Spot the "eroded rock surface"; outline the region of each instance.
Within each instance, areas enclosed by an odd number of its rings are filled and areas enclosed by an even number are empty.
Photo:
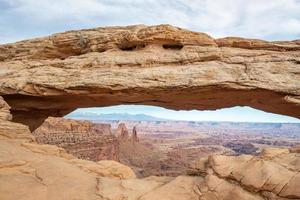
[[[118,139],[111,132],[111,128],[110,124],[92,123],[88,121],[59,118],[49,117],[40,127],[33,132],[33,133],[38,143],[55,145],[63,148],[69,153],[79,158],[84,159],[95,161],[106,160],[119,160],[119,146]]]
[[[215,39],[206,34],[194,32],[168,25],[150,26],[139,25],[137,26],[96,28],[55,34],[47,37],[13,43],[0,46],[0,93],[11,107],[14,121],[30,125],[31,130],[36,128],[49,116],[62,116],[79,107],[104,106],[122,104],[135,104],[156,105],[176,109],[215,109],[239,105],[243,106],[247,105],[262,110],[296,117],[300,118],[300,41],[266,42],[268,41],[239,38],[229,38]]]
[[[116,131],[116,136],[121,140],[126,140],[130,137],[129,136],[128,130],[125,124],[124,123],[120,123],[120,125],[119,123]]]
[[[136,127],[134,125],[132,132],[131,138],[130,138],[132,142],[139,142],[139,139],[137,133]]]
[[[207,187],[208,192],[204,195],[218,199],[230,199],[239,197],[239,199],[300,199],[299,187],[300,181],[300,160],[299,153],[294,152],[293,150],[285,149],[267,148],[258,156],[247,155],[233,156],[213,155],[207,158],[202,158],[195,166],[193,173],[200,174],[205,177],[205,186],[201,186],[202,189]]]
[[[84,134],[93,133],[101,135],[111,135],[111,126],[110,124],[98,123],[93,123],[89,121],[85,120],[78,120],[62,118],[49,117],[43,124],[35,133],[41,132],[58,131],[63,131],[67,133],[76,132],[78,132]]]

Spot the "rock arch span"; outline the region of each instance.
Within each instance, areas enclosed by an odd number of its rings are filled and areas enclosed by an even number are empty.
[[[80,107],[105,106],[123,104],[134,104],[155,105],[173,109],[186,109],[211,110],[220,108],[236,106],[248,106],[269,112],[287,115],[300,118],[300,40],[269,42],[261,40],[232,37],[219,39],[215,39],[204,33],[198,33],[167,25],[150,26],[138,25],[136,26],[99,28],[65,32],[41,38],[21,41],[11,44],[0,45],[0,94],[10,106],[14,121],[29,125],[32,131],[37,127],[49,116],[62,116]]]

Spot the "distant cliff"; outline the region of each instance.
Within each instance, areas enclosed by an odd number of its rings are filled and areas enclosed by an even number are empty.
[[[33,132],[36,138],[37,142],[45,144],[49,144],[56,145],[63,148],[68,152],[79,158],[84,159],[96,161],[103,160],[119,160],[119,147],[117,138],[111,133],[111,128],[110,124],[97,124],[86,121],[73,120],[69,119],[49,117],[37,130]]]
[[[165,121],[168,119],[158,118],[150,115],[142,114],[138,114],[118,113],[114,113],[106,114],[91,112],[80,112],[76,111],[67,115],[66,118],[73,119],[82,119],[96,121],[115,120],[122,120],[141,121]]]

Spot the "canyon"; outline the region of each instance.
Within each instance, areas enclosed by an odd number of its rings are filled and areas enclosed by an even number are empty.
[[[300,177],[300,149],[288,140],[276,144],[272,134],[259,143],[259,138],[252,138],[256,143],[259,150],[255,155],[244,155],[232,148],[232,140],[239,142],[239,133],[243,140],[243,134],[237,130],[228,141],[219,141],[219,136],[193,141],[199,145],[218,141],[225,148],[230,148],[236,155],[204,155],[195,162],[188,175],[172,176],[151,176],[139,179],[134,170],[127,166],[116,161],[108,160],[92,161],[80,159],[70,154],[64,149],[55,145],[41,144],[32,132],[40,127],[49,116],[62,117],[80,107],[106,106],[124,104],[132,104],[155,105],[173,109],[186,109],[211,110],[239,105],[253,107],[261,110],[300,118],[300,41],[267,41],[234,37],[215,39],[204,33],[195,32],[167,25],[150,26],[138,25],[134,26],[97,28],[55,34],[50,36],[8,44],[0,45],[0,199],[104,199],[108,200],[133,199],[180,199],[184,200],[247,199],[300,199],[299,189]],[[112,151],[101,150],[99,154],[104,157],[114,155],[112,147],[106,147]],[[135,144],[143,144],[143,137],[139,137],[139,126],[135,128],[139,141],[133,136]],[[99,138],[107,135],[107,131],[88,133]],[[96,159],[87,154],[76,154],[89,159]],[[266,146],[286,146],[283,148],[262,148]],[[247,145],[245,151],[252,153],[251,146]],[[73,131],[74,127],[70,125],[65,128]],[[90,125],[83,125],[83,129],[89,129]],[[53,139],[53,143],[62,138],[58,137]]]

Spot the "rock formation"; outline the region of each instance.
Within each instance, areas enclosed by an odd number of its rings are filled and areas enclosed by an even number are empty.
[[[135,126],[132,128],[132,132],[130,136],[129,133],[129,132],[125,124],[126,123],[119,123],[117,128],[116,131],[116,135],[119,139],[120,142],[130,141],[134,142],[138,142],[139,140],[138,136],[137,135],[136,127]]]
[[[42,38],[17,42],[12,44],[0,45],[0,117],[0,199],[10,200],[45,199],[106,199],[110,200],[129,199],[151,200],[156,199],[206,200],[225,199],[235,200],[286,199],[299,199],[299,162],[299,153],[298,149],[288,150],[267,150],[260,156],[243,156],[235,157],[213,156],[200,162],[196,174],[203,174],[203,178],[199,176],[181,176],[174,179],[166,177],[151,177],[138,180],[130,168],[114,161],[106,161],[94,162],[78,159],[67,153],[61,148],[51,145],[38,145],[28,129],[35,130],[48,116],[62,116],[79,107],[104,106],[122,104],[135,104],[156,105],[176,109],[215,109],[239,105],[243,106],[247,105],[262,110],[300,118],[300,41],[270,42],[259,40],[236,38],[215,39],[203,33],[197,33],[167,25],[153,26],[137,26],[101,28],[61,33]]]
[[[127,140],[129,136],[128,130],[125,124],[123,123],[122,123],[118,124],[118,126],[116,132],[117,137],[121,140]]]
[[[133,142],[139,142],[139,137],[138,139],[137,133],[136,126],[134,126],[132,131],[131,140]]]
[[[68,133],[76,132],[84,134],[92,134],[107,135],[111,135],[111,126],[110,124],[98,123],[93,123],[89,121],[83,120],[78,120],[61,118],[49,117],[34,133],[42,132],[57,131],[62,131]]]
[[[119,160],[119,146],[117,138],[111,134],[111,128],[110,124],[96,124],[86,121],[58,118],[49,117],[40,127],[33,132],[33,136],[34,135],[38,143],[55,145],[64,149],[69,153],[79,158],[84,159],[95,161],[106,160]]]
[[[300,192],[299,188],[300,180],[300,160],[299,153],[293,152],[293,150],[285,149],[267,148],[258,156],[246,155],[234,156],[212,155],[207,158],[202,158],[195,166],[191,173],[204,175],[205,180],[200,187],[201,192],[205,188],[204,199],[283,199],[300,199]]]
[[[224,146],[229,148],[233,150],[237,154],[256,154],[258,152],[259,148],[254,146],[253,144],[249,143],[230,142],[226,143],[225,142]]]
[[[49,116],[62,116],[79,107],[90,107],[123,104],[133,104],[156,105],[174,109],[185,109],[212,110],[220,108],[235,106],[249,106],[269,112],[288,115],[300,118],[300,40],[291,41],[271,42],[254,39],[248,39],[232,37],[228,38],[215,39],[206,34],[194,32],[168,25],[150,26],[140,25],[136,26],[98,28],[76,31],[70,31],[36,39],[22,41],[11,44],[0,45],[0,94],[11,107],[14,121],[29,125],[32,130],[36,128]]]

